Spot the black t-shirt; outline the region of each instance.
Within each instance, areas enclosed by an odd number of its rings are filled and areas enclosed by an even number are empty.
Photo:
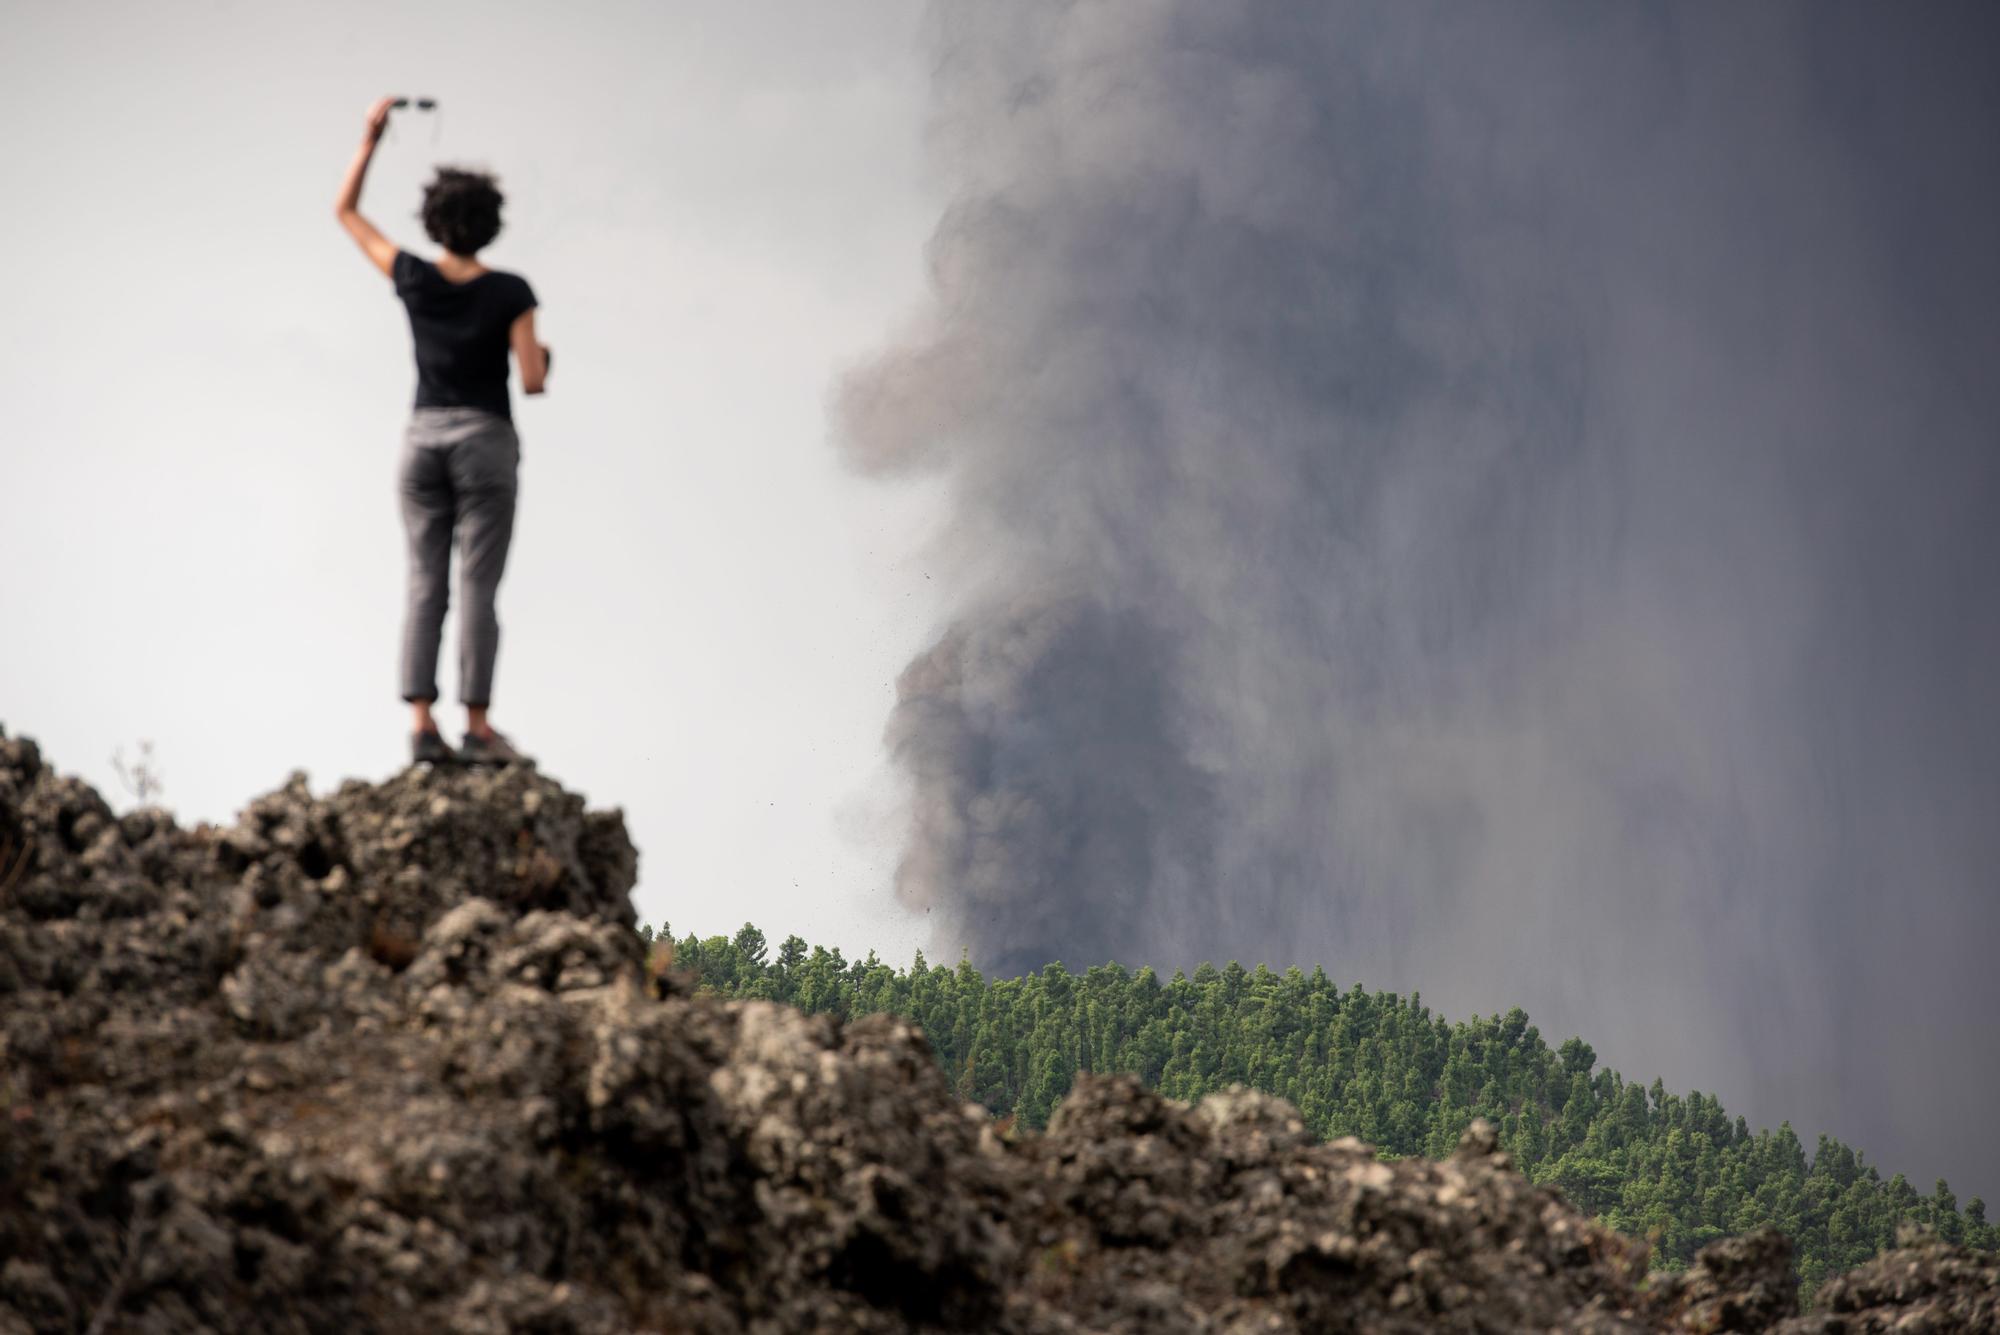
[[[435,265],[400,249],[393,260],[391,276],[398,296],[407,308],[414,340],[418,377],[416,407],[476,406],[511,420],[508,380],[509,332],[514,319],[538,304],[530,285],[518,275],[493,270],[459,284],[445,279]]]

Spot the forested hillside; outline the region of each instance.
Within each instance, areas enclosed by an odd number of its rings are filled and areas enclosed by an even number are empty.
[[[920,955],[907,971],[788,938],[776,951],[748,924],[734,936],[672,940],[674,964],[726,996],[765,998],[847,1017],[884,1011],[920,1022],[961,1095],[1039,1129],[1079,1071],[1132,1073],[1170,1097],[1187,1101],[1237,1082],[1287,1098],[1322,1137],[1356,1134],[1390,1156],[1447,1154],[1473,1116],[1487,1117],[1532,1180],[1560,1186],[1572,1201],[1620,1231],[1653,1238],[1656,1264],[1679,1268],[1709,1241],[1769,1224],[1796,1243],[1803,1293],[1893,1244],[1899,1224],[1909,1220],[1989,1251],[2000,1245],[2000,1232],[1977,1197],[1961,1207],[1943,1180],[1922,1194],[1899,1173],[1885,1179],[1861,1154],[1822,1134],[1809,1153],[1789,1124],[1756,1132],[1699,1091],[1681,1096],[1598,1067],[1593,1049],[1576,1037],[1552,1048],[1521,1011],[1454,1022],[1432,1013],[1418,997],[1337,987],[1323,972],[1208,965],[1164,979],[1149,968],[1094,967],[1079,976],[1054,965],[1025,978],[988,979],[967,964],[931,968]]]

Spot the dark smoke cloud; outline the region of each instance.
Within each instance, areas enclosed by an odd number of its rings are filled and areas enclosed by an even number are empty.
[[[957,194],[931,245],[934,299],[907,340],[844,383],[837,416],[848,457],[870,471],[943,470],[955,510],[937,570],[955,600],[955,624],[905,672],[887,738],[915,791],[899,893],[987,967],[1221,959],[1311,964],[1467,1013],[1525,1005],[1549,1034],[1583,1033],[1626,1072],[1718,1092],[1754,1120],[1843,1135],[1893,1169],[1954,1175],[1959,1192],[2000,1189],[1992,987],[2000,840],[2000,341],[1999,12],[1989,6],[1072,3],[967,4],[934,12],[935,157]]]

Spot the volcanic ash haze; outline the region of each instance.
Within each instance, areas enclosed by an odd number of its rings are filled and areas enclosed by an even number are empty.
[[[1995,228],[2000,22],[1993,7],[1085,3],[940,6],[931,16],[935,159],[955,195],[930,248],[934,297],[907,338],[842,384],[838,434],[856,466],[886,475],[941,469],[955,507],[938,561],[956,619],[905,672],[887,738],[914,791],[899,892],[934,918],[939,949],[1003,971],[1066,962],[1293,961],[1425,996],[1454,1014],[1524,1005],[1553,1037],[1582,1031],[1621,1069],[1719,1093],[1754,1120],[1838,1133],[1915,1178],[2000,1191],[1990,973],[2000,861],[1999,376]]]

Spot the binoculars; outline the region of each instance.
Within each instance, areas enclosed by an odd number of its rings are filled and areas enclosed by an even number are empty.
[[[437,100],[429,98],[419,98],[401,97],[393,100],[391,104],[392,108],[405,108],[414,105],[419,111],[427,111],[434,110],[437,105]]]

